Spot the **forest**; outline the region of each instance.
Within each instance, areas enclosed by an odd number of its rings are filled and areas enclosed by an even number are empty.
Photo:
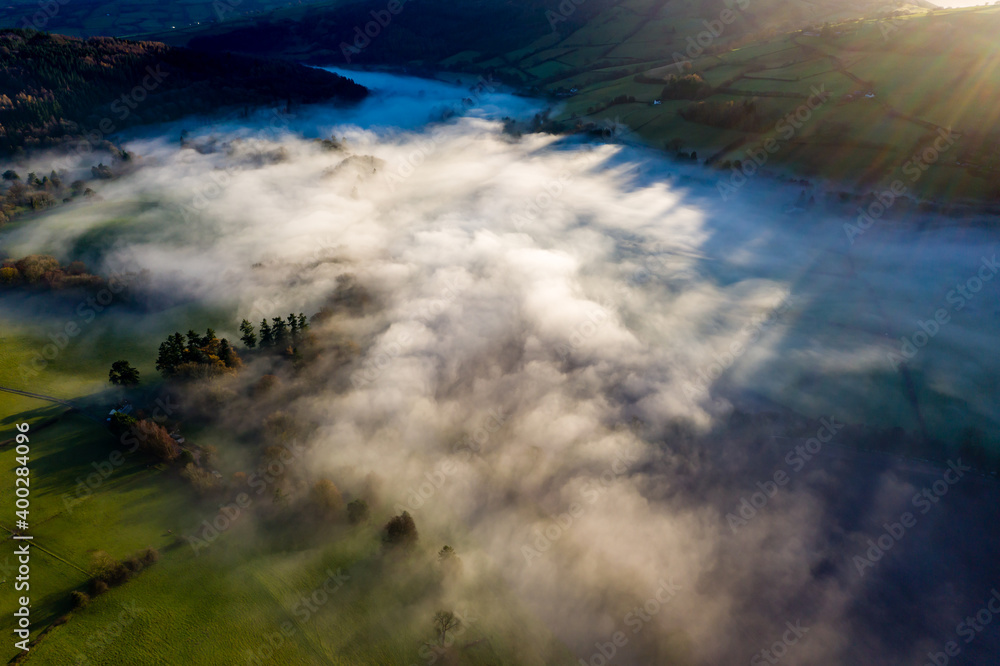
[[[368,90],[348,78],[288,62],[266,61],[244,56],[200,53],[159,43],[100,37],[85,40],[29,30],[0,30],[0,155],[18,154],[26,149],[51,147],[82,138],[95,147],[103,145],[113,133],[136,125],[169,121],[188,115],[210,113],[224,108],[249,109],[266,105],[290,105],[335,101],[350,103],[364,99]]]

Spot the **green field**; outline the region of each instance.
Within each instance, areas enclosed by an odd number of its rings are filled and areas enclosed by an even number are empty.
[[[104,311],[35,376],[22,377],[23,365],[48,343],[46,336],[73,315],[79,297],[39,293],[29,299],[13,291],[0,297],[5,326],[0,344],[0,385],[75,401],[83,412],[72,412],[64,405],[0,391],[0,442],[13,438],[15,423],[30,423],[31,471],[30,535],[34,536],[31,578],[32,648],[25,663],[45,665],[186,663],[191,664],[426,664],[434,612],[445,607],[467,618],[466,627],[446,657],[462,664],[571,664],[575,659],[525,609],[496,574],[477,575],[473,581],[444,584],[435,558],[439,540],[426,533],[418,550],[403,560],[383,554],[379,527],[390,515],[378,512],[369,526],[332,523],[319,538],[303,539],[293,516],[265,519],[273,499],[265,495],[216,540],[197,550],[178,536],[202,534],[202,521],[214,519],[223,496],[206,502],[178,474],[178,465],[164,466],[138,451],[130,453],[105,427],[101,416],[119,395],[106,384],[110,361],[129,357],[140,369],[145,380],[133,397],[137,405],[157,395],[159,379],[151,365],[158,341],[170,330],[227,321],[228,316],[187,306],[143,314],[124,305]],[[161,559],[124,584],[94,598],[87,608],[73,610],[69,592],[89,589],[91,554],[102,550],[119,559],[147,546],[159,550]],[[192,442],[219,447],[218,465],[227,475],[248,467],[248,453],[223,430],[194,426],[184,431]],[[323,588],[329,570],[348,576],[323,602],[305,614],[300,600]],[[11,635],[18,596],[11,588],[3,597],[1,630]],[[10,441],[0,447],[0,464],[12,484],[16,452]],[[15,509],[12,493],[2,493],[0,527],[12,529]],[[2,587],[14,584],[13,555],[0,555]],[[473,548],[459,533],[446,536],[460,551]],[[8,640],[0,656],[9,661],[19,652]],[[114,451],[121,451],[125,463],[112,465]]]

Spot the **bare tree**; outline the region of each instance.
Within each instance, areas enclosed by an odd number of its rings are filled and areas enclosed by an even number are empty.
[[[446,611],[438,611],[434,618],[433,623],[438,635],[441,647],[445,646],[447,634],[450,631],[456,630],[461,627],[461,620],[455,616],[454,612]]]

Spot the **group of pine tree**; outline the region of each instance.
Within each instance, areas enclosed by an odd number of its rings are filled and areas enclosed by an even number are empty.
[[[268,347],[275,347],[282,350],[301,341],[309,327],[308,319],[302,312],[297,315],[293,313],[288,316],[287,320],[275,316],[269,324],[266,318],[261,321],[259,328],[259,340],[255,327],[247,319],[243,319],[240,326],[241,340],[247,348],[252,349],[259,345],[263,348]]]
[[[155,368],[166,378],[193,378],[210,376],[224,373],[229,369],[239,368],[242,361],[227,339],[218,339],[212,329],[208,329],[205,335],[201,336],[193,330],[189,330],[186,336],[176,332],[170,336],[160,345]]]
[[[186,335],[176,332],[168,337],[159,347],[156,368],[165,378],[183,378],[188,379],[218,375],[240,367],[242,363],[241,358],[227,339],[218,339],[213,329],[208,329],[203,337],[191,329]],[[241,340],[248,349],[261,348],[272,348],[279,351],[295,350],[296,345],[301,344],[309,327],[308,319],[304,313],[291,314],[286,318],[274,317],[269,324],[266,318],[261,321],[259,331],[245,318],[240,325]]]

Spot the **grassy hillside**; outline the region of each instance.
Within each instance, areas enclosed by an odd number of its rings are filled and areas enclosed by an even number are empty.
[[[703,48],[710,52],[813,25],[885,13],[887,4],[870,0],[843,2],[836,0],[592,0],[581,2],[552,3],[546,0],[524,0],[516,3],[479,0],[458,4],[441,0],[410,1],[387,13],[385,2],[331,2],[290,9],[279,9],[257,17],[208,26],[196,26],[157,33],[154,37],[173,44],[187,44],[203,50],[234,51],[299,58],[327,64],[376,63],[406,64],[436,68],[488,70],[512,82],[543,85],[576,72],[589,72],[627,66],[638,72],[687,48],[689,39],[706,29],[705,22],[717,22],[727,9],[735,14]],[[893,3],[892,13],[922,12],[923,0]],[[376,18],[384,24],[367,25]]]
[[[777,36],[719,53],[697,57],[680,66],[669,64],[600,81],[591,73],[551,80],[549,86],[576,87],[578,93],[569,98],[559,118],[572,124],[617,118],[654,146],[696,151],[717,166],[749,158],[748,150],[755,152],[773,138],[779,149],[768,157],[767,169],[779,168],[797,176],[820,177],[865,190],[884,186],[899,178],[917,198],[996,199],[1000,196],[1000,136],[996,100],[1000,95],[1000,53],[994,41],[1000,27],[1000,9],[993,7],[907,15],[890,20],[861,20]],[[752,132],[687,120],[680,113],[697,103],[753,101],[762,115],[774,120],[799,111],[819,89],[830,93],[828,101],[802,111],[793,133],[773,122],[765,130]],[[670,76],[698,75],[711,89],[697,100],[667,100],[663,90]],[[921,158],[945,128],[952,128],[959,136],[954,145]],[[616,104],[612,101],[623,94],[636,98],[632,103]]]
[[[555,4],[532,0],[521,3],[474,2],[457,6],[429,0],[406,6],[365,45],[358,32],[380,8],[371,3],[276,12],[263,19],[165,36],[201,49],[257,53],[334,64],[379,64],[486,74],[535,94],[550,94],[561,103],[549,128],[563,131],[618,122],[655,147],[698,154],[699,161],[726,168],[748,159],[747,151],[774,139],[780,144],[768,157],[765,170],[829,179],[841,186],[866,191],[902,178],[915,198],[997,199],[998,142],[995,101],[1000,95],[1000,71],[995,36],[1000,30],[1000,11],[993,7],[940,11],[927,3],[813,2],[710,0],[589,0],[564,13]],[[903,173],[915,153],[921,153],[949,126],[962,136],[942,154],[914,180]],[[776,122],[809,101],[814,89],[830,92],[829,100],[809,112],[790,137]],[[665,92],[670,76],[699,75],[708,88],[696,99]],[[751,123],[713,121],[725,105],[740,106],[753,104]]]
[[[156,398],[168,395],[153,367],[158,343],[169,329],[225,325],[234,315],[182,305],[151,313],[125,302],[109,307],[85,327],[83,334],[27,379],[22,370],[48,342],[46,335],[72,319],[84,292],[0,292],[0,318],[8,322],[0,338],[0,385],[72,400],[82,412],[67,412],[67,406],[0,391],[0,464],[13,470],[16,453],[11,440],[16,422],[31,424],[31,500],[29,533],[33,534],[31,651],[23,663],[40,665],[185,663],[190,664],[428,664],[426,642],[434,640],[433,613],[444,607],[465,617],[465,630],[456,637],[455,647],[435,656],[435,662],[484,666],[497,663],[572,664],[575,659],[519,602],[499,575],[485,571],[472,578],[443,583],[436,553],[446,538],[462,555],[476,547],[460,533],[436,534],[420,522],[421,541],[404,559],[386,555],[381,546],[381,529],[393,509],[373,503],[370,523],[355,526],[340,518],[317,527],[297,505],[281,508],[271,494],[255,495],[243,518],[203,547],[193,548],[184,537],[204,534],[203,521],[215,519],[220,505],[231,503],[240,485],[202,497],[178,472],[184,463],[163,464],[141,451],[132,452],[106,428],[101,415],[120,397],[107,384],[107,369],[114,358],[131,358],[142,372],[142,385],[130,395],[136,410],[151,409]],[[148,546],[159,550],[160,559],[127,582],[93,598],[89,606],[73,610],[70,592],[88,590],[92,557],[98,550],[120,559]],[[253,469],[249,459],[256,443],[240,440],[229,430],[182,421],[188,447],[216,446],[218,467],[228,480]],[[348,576],[306,615],[300,602],[325,584],[331,570]],[[9,633],[14,627],[15,594],[3,595],[1,629]],[[14,494],[2,494],[0,530],[12,529]],[[113,451],[122,451],[125,460],[104,477]],[[0,654],[5,661],[18,655],[10,640]],[[8,570],[0,584],[12,592],[13,577]],[[289,479],[284,491],[294,497],[297,483]]]

